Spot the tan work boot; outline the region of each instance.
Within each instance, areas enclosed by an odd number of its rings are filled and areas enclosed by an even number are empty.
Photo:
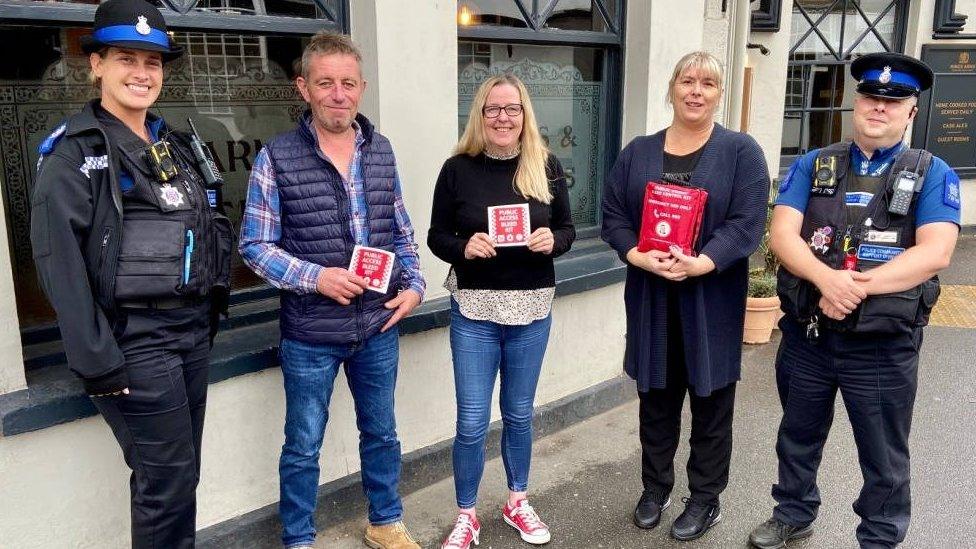
[[[375,525],[369,524],[366,529],[364,539],[366,544],[373,549],[421,549],[419,544],[412,538],[402,521],[384,525]]]

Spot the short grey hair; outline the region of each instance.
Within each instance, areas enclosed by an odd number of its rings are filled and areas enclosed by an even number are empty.
[[[311,37],[310,41],[304,50],[301,58],[300,71],[302,77],[307,79],[312,57],[316,55],[325,55],[340,54],[349,55],[355,58],[357,62],[361,65],[362,61],[362,55],[359,49],[348,35],[325,31],[320,31]]]

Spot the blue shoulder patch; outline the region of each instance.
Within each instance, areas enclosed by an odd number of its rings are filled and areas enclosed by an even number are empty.
[[[792,164],[786,176],[780,183],[778,190],[779,194],[785,192],[790,188],[794,174],[798,165],[798,161]]]
[[[39,154],[44,155],[50,154],[63,136],[66,130],[67,123],[63,123],[41,142],[38,149]]]
[[[961,208],[960,187],[960,181],[959,177],[954,170],[950,169],[946,172],[944,180],[943,201],[945,205],[958,210]]]

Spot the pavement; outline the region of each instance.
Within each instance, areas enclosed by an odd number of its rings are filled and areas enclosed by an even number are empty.
[[[551,528],[553,539],[547,547],[578,549],[683,548],[746,548],[749,530],[769,517],[774,503],[768,492],[776,477],[775,437],[781,413],[774,382],[773,365],[779,335],[769,344],[744,348],[742,381],[738,384],[730,484],[722,497],[722,521],[697,542],[677,542],[668,536],[670,524],[683,508],[679,499],[688,494],[684,465],[687,461],[690,418],[686,403],[681,443],[676,458],[676,486],[672,496],[675,503],[665,514],[661,526],[649,532],[632,526],[631,515],[640,491],[640,455],[636,400],[538,440],[534,448],[529,500]],[[976,284],[976,238],[961,238],[952,266],[941,276],[949,295],[963,295],[960,299],[945,301],[932,319],[942,319],[925,330],[912,437],[913,520],[903,548],[976,548],[976,524],[971,515],[976,499],[976,466],[973,458],[976,441],[976,333],[963,320],[976,309],[976,295],[969,293]],[[826,446],[819,478],[823,502],[812,538],[789,544],[790,549],[854,548],[857,518],[850,507],[860,488],[861,478],[851,431],[842,402],[838,401],[834,426]],[[410,494],[404,500],[406,524],[423,548],[438,548],[455,518],[453,481],[449,478]],[[499,516],[506,494],[504,473],[500,458],[487,462],[480,493],[481,549],[529,548]],[[323,525],[316,548],[361,549],[363,521]]]

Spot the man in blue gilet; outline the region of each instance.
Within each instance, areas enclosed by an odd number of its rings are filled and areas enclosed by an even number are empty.
[[[395,427],[394,396],[398,362],[398,322],[420,303],[425,289],[412,228],[404,206],[392,146],[357,109],[366,84],[362,77],[360,52],[346,36],[322,33],[313,36],[304,52],[296,85],[310,107],[294,130],[272,138],[257,156],[251,175],[239,249],[243,260],[260,276],[281,290],[281,362],[286,398],[285,439],[279,464],[282,541],[286,548],[312,548],[315,538],[314,513],[319,482],[319,459],[333,386],[339,367],[343,366],[354,401],[359,433],[362,484],[368,500],[367,545],[377,549],[420,549],[402,524],[402,505],[398,490],[401,466],[401,450]],[[368,247],[374,259],[394,253],[394,260],[368,280],[349,270],[355,246]]]

